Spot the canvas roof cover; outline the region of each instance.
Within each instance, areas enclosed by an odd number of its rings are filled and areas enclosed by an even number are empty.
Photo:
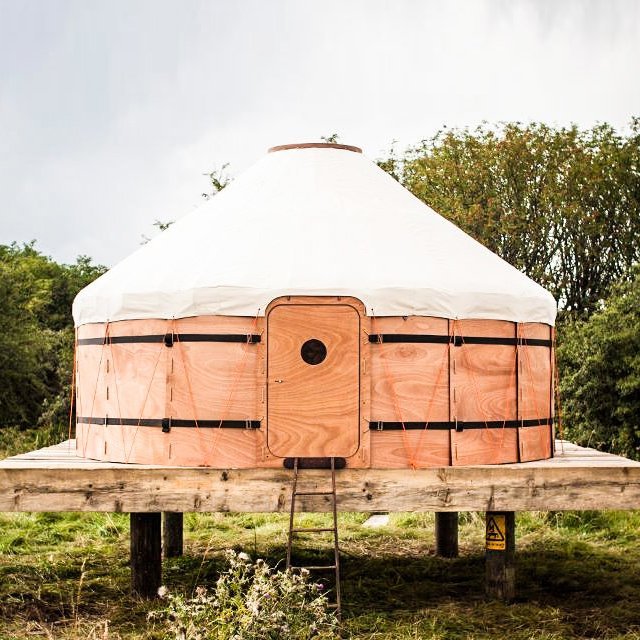
[[[129,319],[174,318],[203,315],[253,316],[263,314],[270,301],[282,295],[350,295],[363,300],[369,314],[379,316],[411,315],[554,323],[557,306],[551,294],[428,207],[361,153],[328,145],[279,150],[269,153],[213,198],[144,245],[80,292],[73,303],[75,325]]]

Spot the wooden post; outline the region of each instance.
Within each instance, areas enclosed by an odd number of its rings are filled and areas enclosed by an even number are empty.
[[[515,512],[486,512],[486,592],[489,597],[510,602],[515,598]]]
[[[435,532],[436,556],[447,558],[453,558],[458,557],[458,512],[435,512]]]
[[[163,538],[162,542],[163,554],[165,558],[169,558],[182,556],[183,552],[183,512],[163,512]]]
[[[143,598],[152,598],[157,597],[157,591],[161,584],[162,567],[161,548],[161,515],[158,511],[154,513],[130,513],[131,584],[133,593]]]

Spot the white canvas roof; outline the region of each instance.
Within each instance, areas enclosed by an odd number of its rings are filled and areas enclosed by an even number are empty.
[[[328,145],[271,151],[202,207],[183,218],[82,290],[75,299],[73,313],[76,325],[127,319],[172,318],[202,315],[228,315],[251,316],[263,314],[270,301],[281,295],[350,295],[363,300],[369,314],[380,316],[415,315],[554,323],[557,306],[551,294],[425,205],[361,153]]]

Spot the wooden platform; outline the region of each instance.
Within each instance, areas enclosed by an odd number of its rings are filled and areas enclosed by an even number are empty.
[[[450,467],[423,470],[383,469],[347,469],[337,472],[338,509],[342,511],[515,511],[552,510],[640,510],[640,463],[557,440],[555,458],[546,461],[486,466]],[[0,461],[0,511],[40,511],[175,512],[224,512],[228,511],[265,512],[287,511],[290,499],[292,472],[282,469],[239,469],[183,468],[100,462],[78,457],[73,440],[58,445],[19,455]],[[303,511],[326,511],[330,504],[322,497],[309,497],[299,505]],[[305,479],[326,483],[326,471],[305,471]]]

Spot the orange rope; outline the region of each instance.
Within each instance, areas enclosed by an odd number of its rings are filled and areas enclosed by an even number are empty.
[[[230,388],[229,393],[225,407],[220,418],[220,423],[212,440],[212,444],[209,452],[212,456],[214,452],[220,437],[222,424],[230,414],[233,398],[245,369],[248,358],[248,354],[250,351],[250,338],[251,334],[256,332],[258,323],[260,309],[258,309],[247,337],[247,341],[242,346],[244,347],[242,357],[237,363],[233,382]]]
[[[427,409],[427,419],[425,422],[425,428],[420,431],[420,434],[412,455],[413,459],[417,461],[417,458],[422,448],[422,444],[425,432],[428,430],[428,426],[431,421],[433,404],[436,393],[440,385],[440,379],[446,363],[448,363],[448,358],[450,346],[450,342],[446,349],[443,350],[443,356],[436,380],[432,388],[432,394]]]
[[[480,400],[480,394],[476,379],[473,371],[473,367],[470,361],[464,340],[464,336],[460,332],[461,347],[460,347],[465,359],[469,371],[469,375],[478,407],[482,416],[482,420],[485,424],[485,429],[490,434],[490,430],[488,426],[488,418],[484,410],[484,408]],[[453,333],[454,343],[455,345],[456,326],[459,320],[453,320]]]
[[[118,412],[118,418],[120,422],[120,429],[122,441],[123,451],[124,455],[126,451],[126,441],[124,433],[124,427],[122,423],[122,415],[120,402],[119,397],[119,391],[117,375],[116,362],[115,356],[113,350],[113,345],[111,341],[109,345],[110,349],[110,353],[113,369],[113,373],[116,396],[116,401]]]
[[[560,382],[559,371],[557,363],[556,338],[555,328],[553,331],[553,358],[555,385],[555,398],[557,406],[557,420],[562,452],[564,453],[564,436],[562,418],[561,400],[560,391]]]
[[[81,375],[80,367],[78,365],[79,355],[80,351],[78,350],[76,345],[75,349],[76,367],[76,379],[77,377],[76,386],[76,414],[82,416],[84,415],[83,410],[82,400],[83,400],[80,381]],[[76,439],[77,437],[77,424],[76,426]],[[77,339],[78,332],[76,332],[76,341]]]
[[[394,408],[398,422],[400,422],[402,427],[402,438],[403,446],[410,468],[414,470],[417,469],[416,462],[411,451],[408,443],[405,424],[402,418],[399,400],[389,371],[387,362],[382,349],[380,351],[380,359],[383,365],[383,369],[387,383],[391,392]],[[378,335],[378,344],[383,345],[381,334],[373,328],[378,323],[372,309],[372,332]]]
[[[76,376],[77,370],[77,327],[74,331],[74,344],[73,355],[72,374],[70,394],[70,404],[68,426],[68,449],[71,450],[71,441],[72,431],[73,413],[75,397]]]
[[[204,437],[200,429],[198,422],[197,411],[193,393],[185,355],[184,346],[179,339],[179,333],[177,330],[177,324],[174,318],[172,325],[173,334],[177,337],[176,341],[179,345],[179,349],[183,371],[187,384],[189,398],[194,421],[196,426],[196,431],[198,435],[199,443],[199,451],[202,451],[205,456],[203,463],[206,463],[206,454],[203,439]],[[170,419],[173,416],[169,416]]]
[[[469,374],[479,410],[482,415],[482,420],[485,424],[485,429],[490,432],[488,425],[488,419],[481,402],[480,401],[480,395],[477,383],[469,357],[466,348],[465,350],[466,343],[464,342],[464,338],[462,334],[460,334],[461,346],[469,372]],[[454,340],[456,335],[455,331],[456,325],[460,320],[453,320],[454,334]]]
[[[176,322],[174,319],[172,326],[173,333],[176,337],[176,341],[179,345],[179,349],[181,357],[182,366],[187,384],[189,397],[194,421],[197,429],[199,431],[197,412],[193,394],[192,387],[184,353],[184,347],[182,343],[179,339],[179,334],[177,331]]]
[[[97,371],[96,379],[89,417],[93,418],[93,410],[95,405],[95,401],[97,393],[97,389],[100,376],[104,352],[104,348],[108,338],[110,324],[108,320],[105,327],[105,333],[103,339]],[[86,457],[86,451],[89,438],[91,433],[92,425],[90,420],[83,444],[83,457]]]
[[[161,341],[160,346],[153,370],[144,400],[141,408],[137,426],[132,439],[129,451],[125,458],[125,463],[128,463],[132,452],[136,437],[140,427],[140,424],[144,414],[144,410],[146,406],[155,377],[155,375],[160,358],[165,348],[164,343]]]
[[[509,382],[509,389],[512,383],[517,395],[518,391],[516,381],[517,377],[518,345],[514,346],[514,367],[513,367]],[[504,442],[506,434],[506,426],[507,418],[505,414],[501,431],[501,435],[500,446],[496,453],[499,453],[504,447]],[[496,454],[495,463],[499,464],[498,456]],[[516,461],[519,460],[520,454],[517,450],[517,457]],[[518,439],[516,442],[516,450],[517,446]],[[517,412],[516,414],[516,420],[517,418]],[[517,408],[517,401],[516,406]]]
[[[527,368],[529,375],[529,389],[533,397],[535,414],[537,419],[544,418],[540,411],[534,380],[530,354],[528,345],[524,351]],[[544,449],[545,445],[544,433],[543,430],[538,428],[539,437],[541,448]],[[525,342],[527,338],[524,331],[524,327],[520,326],[521,336]]]
[[[462,333],[460,332],[461,345],[469,373],[477,405],[482,415],[482,420],[485,424],[485,433],[494,444],[497,441],[488,425],[489,420],[482,403],[478,385],[474,372],[472,364],[470,361]],[[504,441],[506,433],[506,427],[507,417],[504,415],[500,438],[500,446],[496,450],[495,464],[497,463],[504,446]],[[453,338],[455,344],[456,329],[457,325],[460,321],[456,319],[452,322],[453,330]],[[514,366],[511,376],[510,382],[515,382],[515,377],[516,371]]]

